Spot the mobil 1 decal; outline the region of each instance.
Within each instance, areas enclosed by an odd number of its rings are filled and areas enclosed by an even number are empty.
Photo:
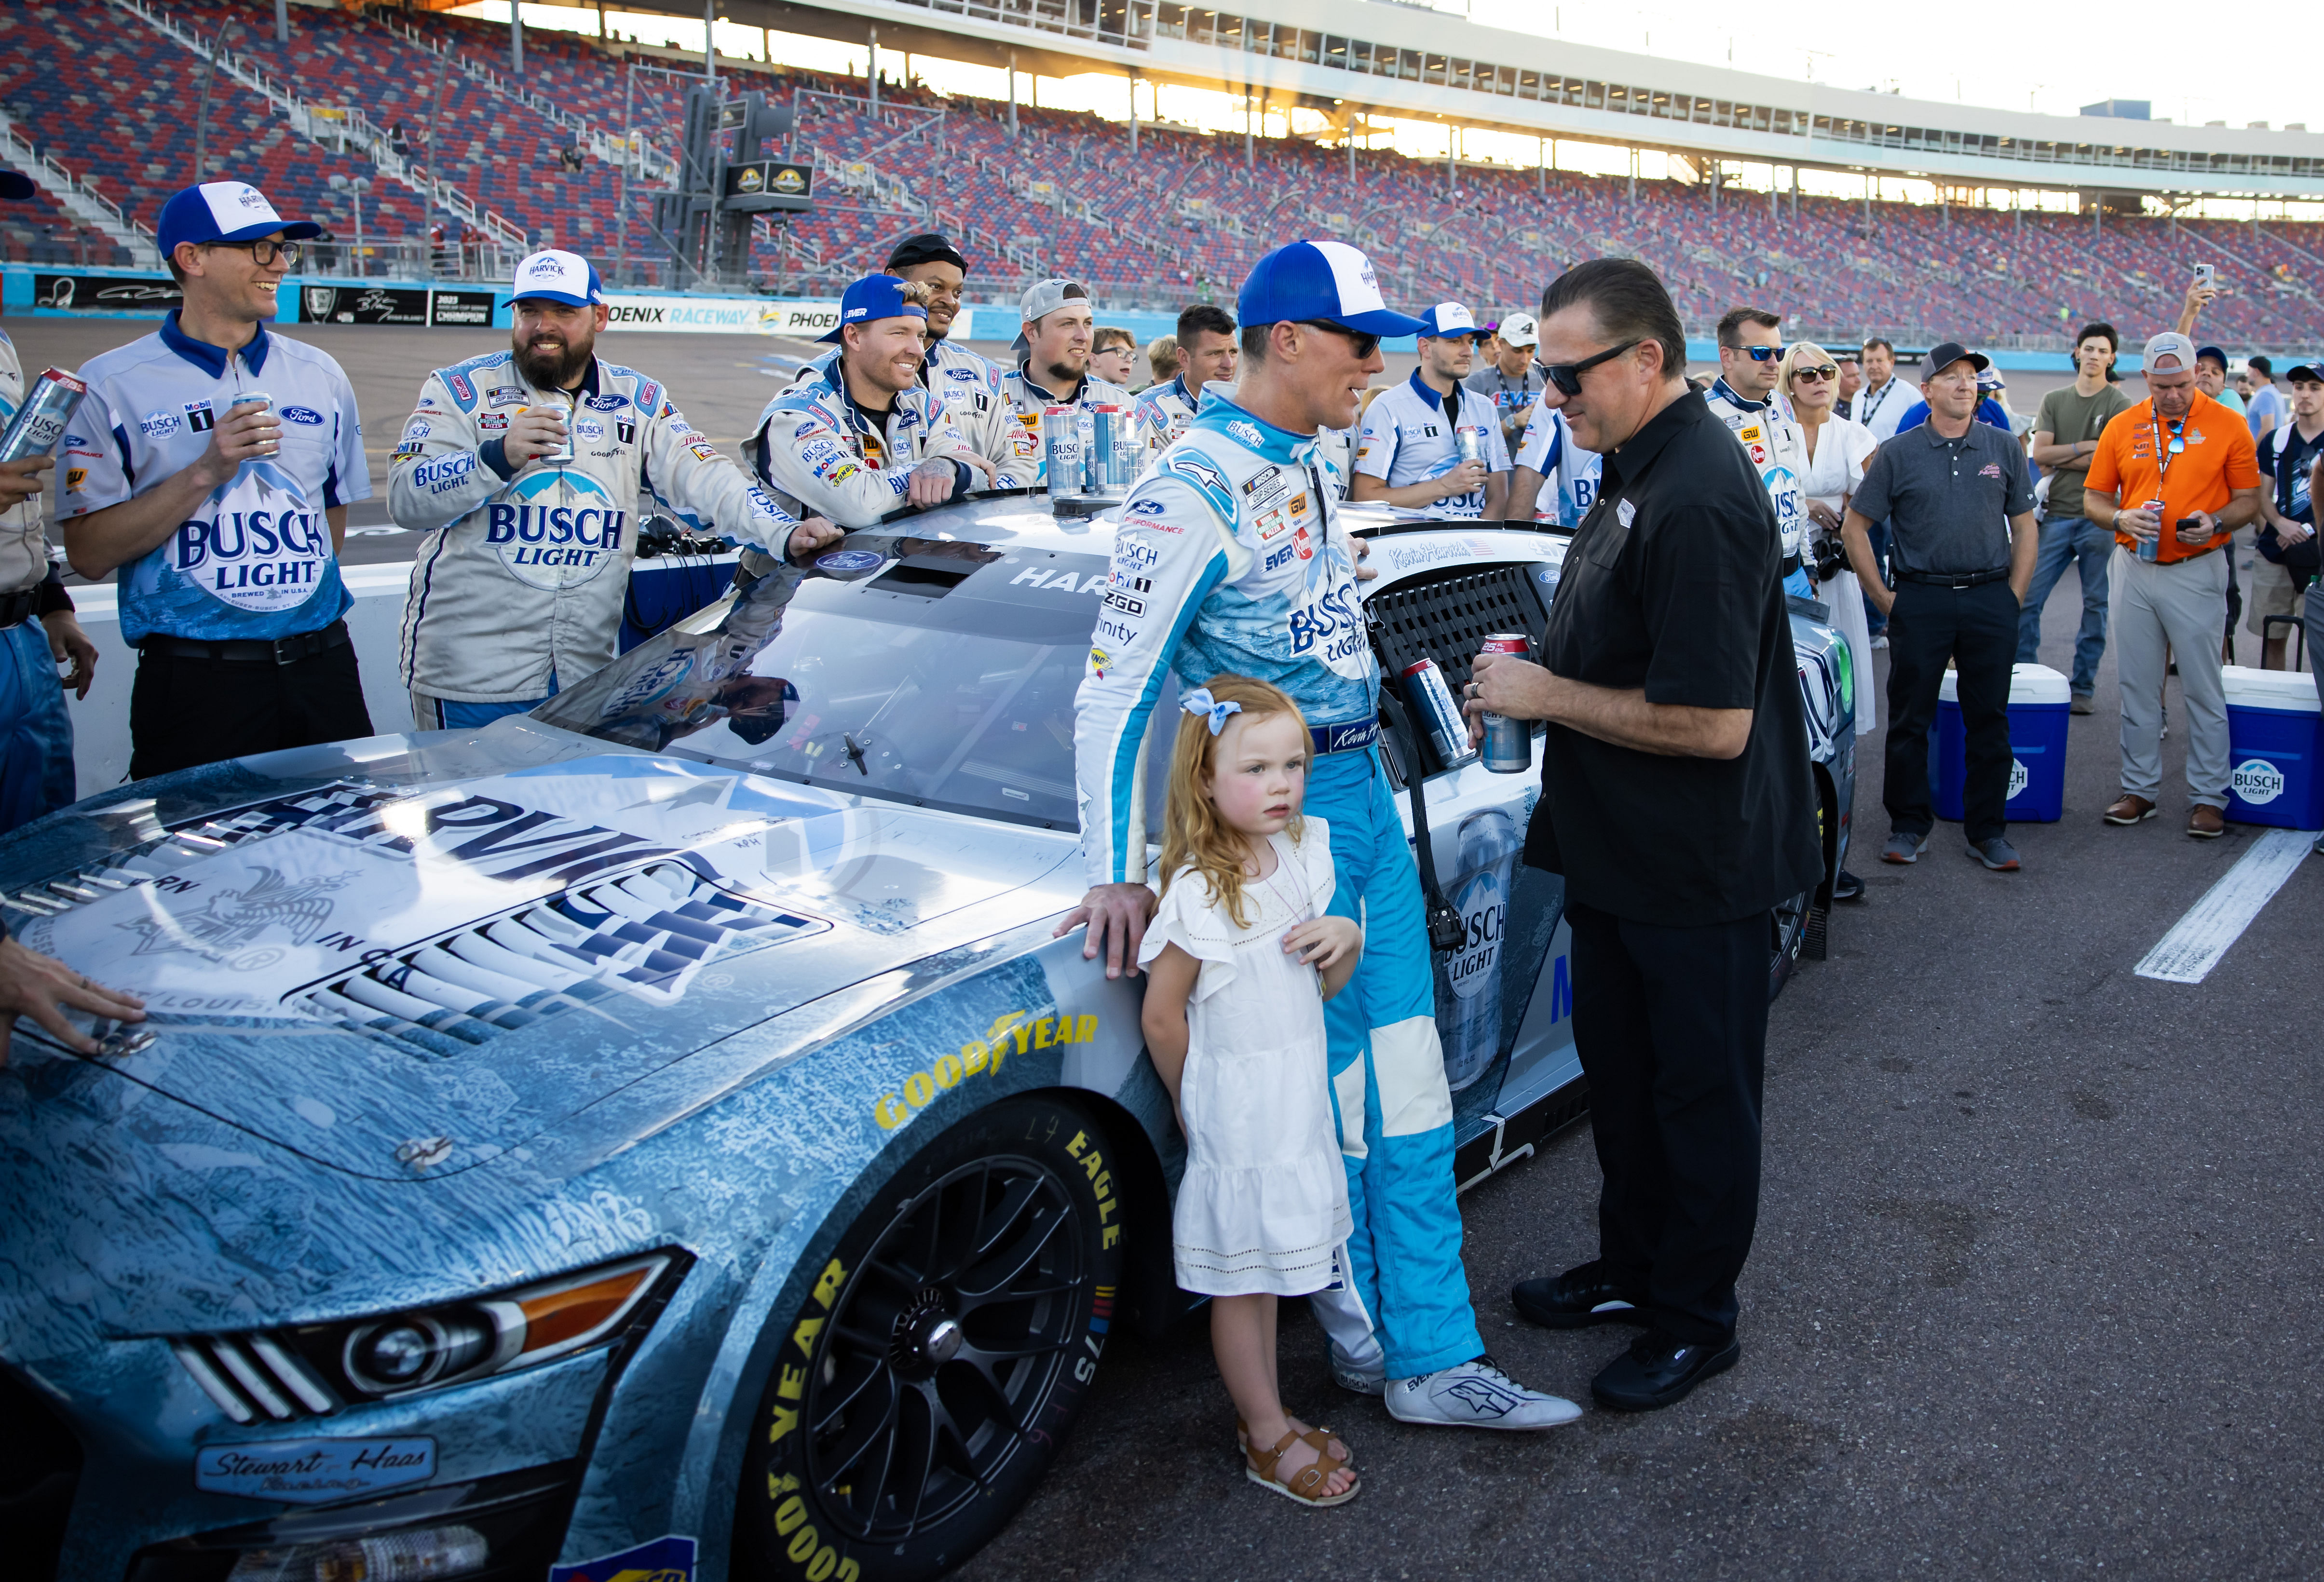
[[[329,529],[322,512],[309,502],[295,475],[272,458],[255,458],[243,462],[235,478],[214,493],[201,509],[205,515],[182,522],[175,535],[168,564],[180,576],[230,606],[257,613],[272,613],[299,606],[313,594],[333,555]]]
[[[551,592],[588,583],[623,558],[627,517],[603,483],[583,472],[552,468],[521,478],[486,508],[486,539],[513,575],[529,585]]]

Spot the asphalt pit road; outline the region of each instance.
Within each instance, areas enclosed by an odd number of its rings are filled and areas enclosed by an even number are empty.
[[[2080,1118],[2094,1120],[2110,1120],[2117,1118],[2119,1111],[2116,1106],[2096,1094],[2079,1090],[2069,1094],[2074,1114]]]
[[[1885,1072],[1900,1074],[1912,1072],[1914,1069],[1914,1062],[1895,1057],[1886,1057],[1878,1062],[1878,1068]]]
[[[1929,1284],[1935,1288],[1952,1288],[1962,1284],[1968,1274],[1969,1254],[1977,1237],[1975,1213],[1964,1206],[1949,1202],[1904,1200],[1881,1200],[1866,1204],[1868,1211],[1880,1219],[1899,1222],[1919,1232],[1927,1244]]]
[[[1755,1468],[1775,1464],[1803,1470],[1821,1466],[1839,1443],[1838,1430],[1756,1401],[1738,1415],[1711,1427],[1708,1437],[1721,1447],[1742,1454]]]

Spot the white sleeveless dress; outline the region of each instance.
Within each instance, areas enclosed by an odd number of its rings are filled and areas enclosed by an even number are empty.
[[[1143,966],[1174,943],[1201,963],[1188,1007],[1190,1043],[1180,1094],[1190,1150],[1173,1218],[1176,1283],[1186,1291],[1214,1295],[1311,1294],[1332,1283],[1333,1252],[1352,1232],[1345,1178],[1330,1099],[1320,974],[1283,951],[1281,938],[1295,925],[1323,915],[1336,885],[1325,821],[1310,817],[1296,845],[1286,833],[1270,837],[1279,863],[1268,878],[1246,881],[1243,893],[1250,927],[1239,928],[1225,907],[1213,904],[1208,882],[1189,867],[1175,878],[1150,924],[1139,955]]]

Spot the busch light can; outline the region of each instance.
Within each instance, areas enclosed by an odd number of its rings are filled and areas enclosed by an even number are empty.
[[[1083,465],[1075,409],[1053,405],[1044,409],[1042,430],[1047,480],[1051,494],[1074,494],[1080,492]]]
[[[1455,436],[1456,449],[1462,464],[1482,460],[1481,446],[1476,429],[1464,426],[1457,426]]]
[[[1481,755],[1483,765],[1490,772],[1500,774],[1525,774],[1532,769],[1531,736],[1529,722],[1486,711],[1481,716],[1483,738]],[[1529,639],[1523,633],[1489,633],[1480,646],[1480,652],[1526,658],[1530,653]]]
[[[1074,412],[1074,420],[1077,451],[1080,461],[1079,482],[1069,487],[1069,492],[1098,492],[1103,490],[1102,474],[1104,464],[1098,451],[1094,411],[1081,408]]]
[[[2158,530],[2153,538],[2137,539],[2136,557],[2143,562],[2158,563],[2163,532],[2168,529],[2165,515],[2167,509],[2166,502],[2159,498],[2144,502],[2141,510],[2155,516]]]
[[[1441,767],[1452,769],[1476,760],[1478,754],[1469,744],[1467,724],[1440,667],[1434,660],[1422,658],[1406,667],[1402,672],[1407,700],[1434,750]]]
[[[49,368],[34,381],[21,407],[0,437],[0,462],[14,462],[53,453],[88,389],[86,383],[60,369]]]
[[[1112,405],[1101,405],[1089,411],[1087,483],[1093,492],[1109,493],[1126,487],[1128,481],[1116,476],[1115,464],[1119,433],[1121,427],[1121,409]]]
[[[256,405],[262,412],[272,412],[274,409],[274,402],[271,393],[263,391],[251,391],[236,393],[228,403],[229,413],[235,408]],[[270,454],[279,453],[280,439],[270,442]]]

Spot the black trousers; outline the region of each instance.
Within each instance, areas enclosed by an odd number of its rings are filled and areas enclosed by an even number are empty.
[[[1684,1341],[1720,1345],[1734,1333],[1738,1311],[1736,1284],[1755,1234],[1760,1181],[1760,1124],[1771,944],[1770,921],[1763,913],[1729,923],[1683,928],[1654,927],[1569,902],[1572,943],[1573,1023],[1578,1053],[1590,1085],[1593,1134],[1603,1178],[1600,1209],[1600,1257],[1618,1287],[1642,1293],[1650,1320]]]
[[[183,768],[251,754],[368,736],[374,732],[364,698],[355,648],[351,642],[290,665],[141,653],[131,700],[132,779],[143,779]]]
[[[1949,659],[1958,669],[1958,698],[1966,734],[1963,832],[1973,844],[2004,834],[2012,761],[2007,710],[2020,612],[2019,602],[2005,579],[1960,590],[1903,582],[1897,589],[1888,627],[1890,666],[1884,801],[1894,831],[1926,835],[1934,826],[1928,772],[1928,738],[1938,707],[1942,679]]]

